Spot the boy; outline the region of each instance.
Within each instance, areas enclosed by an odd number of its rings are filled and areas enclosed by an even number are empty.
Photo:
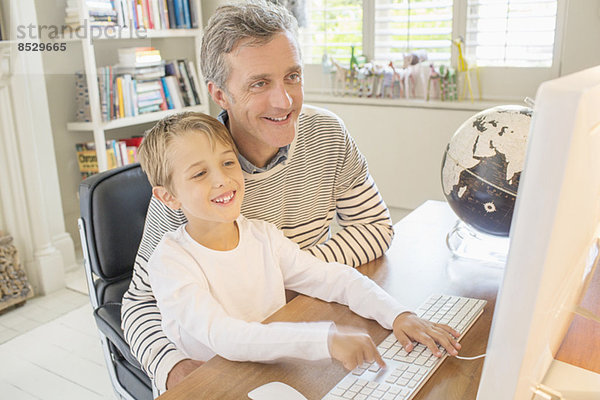
[[[188,222],[175,231],[165,234],[148,263],[149,279],[162,315],[163,328],[168,338],[192,359],[204,361],[217,354],[231,360],[264,362],[286,357],[314,360],[332,357],[339,361],[349,370],[365,362],[384,363],[369,335],[340,332],[332,322],[260,324],[260,322],[285,304],[285,288],[325,300],[347,304],[353,311],[366,318],[374,319],[387,329],[394,329],[397,336],[404,334],[404,324],[426,323],[409,312],[369,279],[350,267],[337,263],[326,263],[304,251],[286,237],[273,225],[263,221],[245,219],[239,212],[244,196],[244,179],[233,141],[225,126],[213,118],[199,113],[181,113],[164,119],[148,132],[139,150],[140,162],[153,187],[153,195],[168,207],[182,210]],[[458,333],[446,326],[436,324],[436,328],[447,332],[439,341],[453,355],[460,346],[450,335],[458,338]],[[432,352],[439,354],[439,350],[432,344]]]

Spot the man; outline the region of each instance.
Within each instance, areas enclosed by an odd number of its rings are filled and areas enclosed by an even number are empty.
[[[328,112],[303,105],[302,63],[297,38],[297,23],[286,10],[271,3],[257,2],[219,8],[209,21],[202,42],[202,71],[212,98],[224,110],[219,117],[228,128],[237,146],[246,184],[246,195],[242,208],[243,215],[273,223],[302,248],[322,259],[357,266],[381,256],[390,245],[393,233],[389,212],[368,172],[367,164],[339,118]],[[155,247],[165,232],[174,230],[186,221],[183,214],[169,209],[153,198],[149,207],[145,228],[129,290],[123,298],[122,317],[126,340],[130,343],[132,351],[160,393],[175,385],[201,363],[189,359],[168,340],[161,329],[161,318],[148,279],[146,264]],[[450,351],[452,337],[429,323],[406,313],[404,346],[412,350],[411,338],[434,348],[436,340]],[[330,237],[330,224],[336,214],[342,230]]]

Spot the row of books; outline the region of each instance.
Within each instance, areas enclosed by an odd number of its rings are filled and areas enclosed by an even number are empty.
[[[102,117],[104,122],[120,118],[129,117],[162,110],[177,109],[201,104],[199,80],[194,63],[185,59],[165,61],[161,59],[158,50],[151,48],[141,48],[119,49],[119,65],[98,68],[98,81]],[[76,73],[76,91],[77,113],[76,117],[78,121],[90,121],[89,100],[85,74]]]
[[[130,164],[137,162],[137,149],[142,141],[143,137],[133,137],[133,138],[121,140],[110,140],[106,141],[107,165],[108,169]],[[94,142],[87,142],[85,143],[78,143],[75,145],[78,165],[82,179],[84,179],[99,172],[98,160],[97,159],[96,147]]]
[[[198,12],[195,0],[78,0],[84,1],[88,12],[90,26],[118,26],[136,29],[189,29],[198,27]],[[81,25],[77,0],[67,0],[65,23],[70,26],[75,27]]]

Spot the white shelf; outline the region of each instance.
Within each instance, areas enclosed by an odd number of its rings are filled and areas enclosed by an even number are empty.
[[[92,122],[71,122],[67,124],[67,129],[71,131],[92,131],[96,128],[104,130],[110,130],[157,121],[169,115],[176,113],[187,111],[202,112],[207,113],[209,108],[205,105],[198,105],[196,106],[186,107],[182,109],[173,109],[149,113],[131,117],[121,118],[97,124],[97,126]]]

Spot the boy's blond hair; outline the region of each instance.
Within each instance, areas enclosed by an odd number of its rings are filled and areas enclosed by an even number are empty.
[[[170,193],[174,193],[172,185],[172,160],[170,155],[169,146],[173,139],[192,133],[205,134],[214,149],[215,140],[232,148],[237,153],[235,144],[228,130],[221,122],[206,114],[194,112],[183,112],[166,117],[160,120],[154,127],[147,131],[138,151],[138,159],[142,168],[147,175],[150,183],[153,187],[160,186],[165,187]]]

